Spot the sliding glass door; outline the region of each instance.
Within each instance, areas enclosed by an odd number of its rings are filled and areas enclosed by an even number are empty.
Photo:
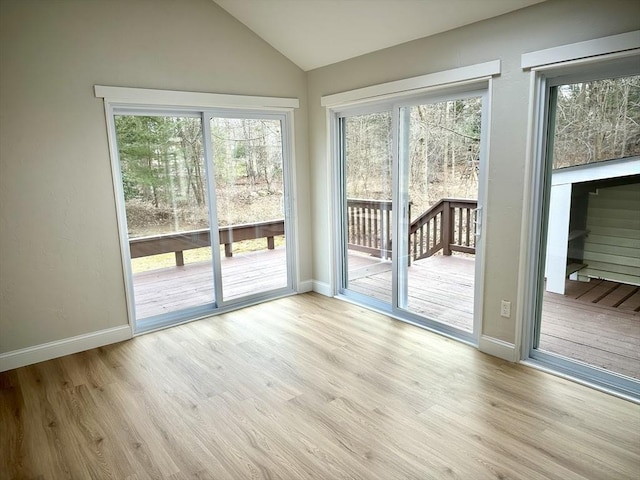
[[[221,259],[221,292],[223,301],[236,300],[248,295],[261,294],[270,290],[286,288],[288,284],[287,239],[285,232],[285,184],[282,122],[277,118],[248,118],[214,117],[209,120],[214,165],[216,213],[219,232]]]
[[[142,319],[170,314],[195,307],[214,304],[215,298],[212,255],[210,245],[211,224],[210,219],[209,190],[203,143],[201,116],[140,115],[123,112],[114,116],[125,208],[136,319]]]
[[[391,305],[392,297],[392,194],[392,122],[391,111],[357,114],[340,120],[344,180],[341,200],[344,235],[342,239],[343,261],[343,287],[357,295],[366,297],[375,303]]]
[[[478,203],[481,143],[482,98],[477,96],[407,106],[400,109],[400,197],[404,213],[401,229],[402,260],[400,264],[400,283],[399,307],[407,311],[467,332],[473,332],[476,259],[476,237],[480,232],[477,228],[480,212]]]
[[[540,166],[540,173],[544,180],[540,204],[540,249],[535,266],[536,274],[535,320],[532,326],[531,357],[552,367],[636,396],[640,390],[640,329],[639,325],[640,297],[640,110],[640,75],[605,78],[598,74],[594,80],[586,75],[549,79],[545,89],[548,131],[544,143],[546,155]]]
[[[480,283],[475,280],[481,272],[477,259],[481,253],[478,248],[482,215],[483,126],[484,91],[436,97],[421,97],[404,102],[337,113],[336,128],[340,195],[339,288],[340,293],[409,321],[434,328],[468,341],[476,341]]]
[[[287,129],[289,118],[284,114],[237,112],[230,116],[227,111],[173,112],[159,113],[122,108],[113,110],[113,127],[118,160],[123,211],[126,222],[126,268],[128,276],[130,310],[135,319],[136,331],[144,331],[239,305],[248,304],[293,291],[293,263],[289,245],[291,240],[289,191],[291,184],[288,161],[289,153]]]

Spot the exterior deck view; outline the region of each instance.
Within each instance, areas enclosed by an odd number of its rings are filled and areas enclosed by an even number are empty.
[[[568,280],[565,296],[546,292],[544,298],[540,349],[572,358],[635,378],[640,378],[640,290],[636,287],[603,281],[579,282]],[[415,290],[416,295],[409,299],[414,311],[420,311],[427,316],[470,331],[472,326],[474,261],[473,257],[436,255],[413,262],[409,269],[409,279],[421,287]],[[211,267],[209,263],[198,263],[137,274],[134,278],[139,317],[162,313],[163,306],[158,296],[159,284],[163,285],[164,297],[170,297],[172,283],[183,291],[188,276],[189,291],[180,296],[195,304],[205,299],[211,301],[213,297],[211,289],[202,286],[211,284]],[[284,249],[277,248],[221,259],[238,279],[250,275],[258,282],[280,286],[285,272],[280,279],[274,276],[272,267],[282,264]],[[391,263],[357,252],[349,252],[350,266],[360,266],[353,273],[350,287],[357,291],[374,291],[380,294],[391,293]],[[229,282],[227,296],[234,296],[234,282]]]

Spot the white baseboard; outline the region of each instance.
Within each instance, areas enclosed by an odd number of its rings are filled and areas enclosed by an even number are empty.
[[[313,291],[329,297],[335,296],[334,295],[331,288],[331,287],[328,283],[316,281],[315,280],[311,283],[313,283]]]
[[[481,335],[479,342],[478,349],[484,353],[512,362],[516,362],[517,360],[516,349],[514,344],[492,337]]]
[[[297,289],[298,293],[305,293],[313,291],[313,281],[311,280],[306,280],[308,281],[304,281],[298,282],[298,287]]]
[[[126,340],[132,338],[132,332],[129,325],[116,327],[43,344],[35,346],[0,354],[0,372],[9,370],[75,353]]]

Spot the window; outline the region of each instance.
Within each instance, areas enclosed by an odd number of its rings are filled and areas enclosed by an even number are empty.
[[[97,87],[97,95],[104,96],[110,133],[114,182],[120,207],[121,241],[128,293],[129,311],[136,332],[142,332],[294,292],[295,284],[291,191],[293,184],[290,147],[291,108],[298,103],[288,99],[273,99]],[[258,106],[273,104],[272,108],[249,109],[244,107],[253,101]],[[236,103],[235,108],[215,108],[208,105]]]

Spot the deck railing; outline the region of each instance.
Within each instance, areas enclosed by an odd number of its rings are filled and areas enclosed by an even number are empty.
[[[443,255],[450,255],[454,251],[475,254],[475,210],[478,203],[473,199],[442,199],[414,220],[409,227],[409,253],[411,261],[429,257],[442,250]],[[392,245],[392,202],[384,200],[356,199],[347,199],[347,243],[349,249],[364,252],[385,259],[391,259]],[[177,266],[184,266],[183,250],[206,247],[211,245],[209,228],[191,231],[134,238],[129,241],[131,258],[136,258],[174,252]],[[284,219],[221,227],[219,233],[220,244],[225,246],[225,257],[232,257],[232,242],[262,238],[267,238],[267,249],[274,249],[274,236],[284,235]],[[409,219],[411,206],[410,202],[409,207]]]
[[[478,202],[474,200],[444,198],[415,219],[409,227],[409,254],[412,261],[428,257],[442,250],[444,255],[451,255],[452,251],[475,254],[475,210]],[[349,249],[361,251],[386,259],[391,259],[392,239],[391,229],[392,213],[391,201],[360,199],[347,199],[347,233]],[[409,204],[409,219],[410,213],[411,204]]]
[[[389,260],[391,255],[392,202],[383,200],[357,199],[347,199],[347,241],[348,249],[360,251]]]
[[[177,266],[184,266],[183,251],[198,248],[211,246],[210,229],[201,229],[184,232],[165,234],[135,238],[129,240],[131,258],[136,258],[166,253],[174,252]],[[275,249],[274,236],[284,235],[284,219],[277,220],[220,227],[219,235],[220,244],[225,246],[225,257],[232,257],[232,242],[262,238],[267,238],[267,249]]]
[[[475,211],[478,201],[465,199],[452,199],[446,198],[441,200],[413,221],[409,228],[409,250],[412,261],[431,256],[441,250],[444,255],[450,255],[454,251],[475,254]]]

